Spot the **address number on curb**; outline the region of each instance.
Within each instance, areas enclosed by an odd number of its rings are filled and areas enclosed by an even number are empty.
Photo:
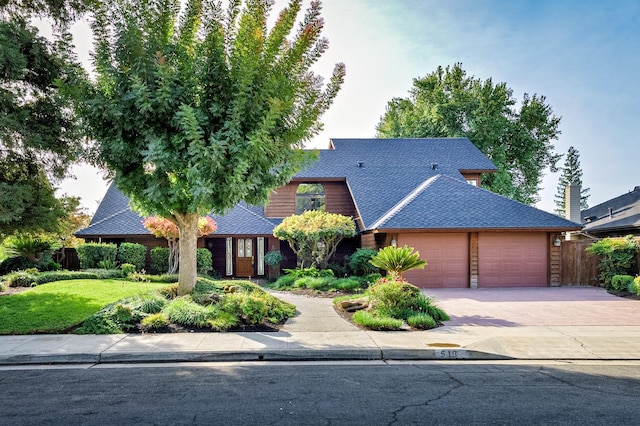
[[[440,350],[436,350],[436,358],[441,359],[468,359],[469,357],[468,351],[461,349],[457,349],[453,350],[449,349],[442,349]]]

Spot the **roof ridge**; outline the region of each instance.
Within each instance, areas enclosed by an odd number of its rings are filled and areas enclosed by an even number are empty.
[[[123,209],[112,214],[94,223],[90,223],[87,227],[83,229],[83,231],[89,229],[117,216],[127,212],[131,210],[128,206],[127,208]]]
[[[428,187],[439,178],[444,175],[440,174],[431,177],[424,181],[413,190],[377,220],[367,229],[374,229],[378,228],[396,215],[404,208],[409,204]]]

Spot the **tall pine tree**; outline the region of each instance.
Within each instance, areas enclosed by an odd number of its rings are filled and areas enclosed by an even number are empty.
[[[559,179],[555,201],[556,206],[555,213],[561,216],[565,216],[566,197],[565,192],[567,186],[572,184],[581,186],[581,209],[583,210],[588,208],[589,188],[582,188],[582,171],[580,166],[579,153],[572,145],[568,150],[564,165],[560,169],[562,173]]]

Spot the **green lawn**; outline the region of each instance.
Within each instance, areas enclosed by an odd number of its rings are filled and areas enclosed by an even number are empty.
[[[83,322],[89,316],[100,309],[105,305],[133,295],[150,291],[168,285],[166,284],[132,282],[117,280],[70,280],[44,284],[14,295],[0,297],[0,334],[16,334],[59,333]]]

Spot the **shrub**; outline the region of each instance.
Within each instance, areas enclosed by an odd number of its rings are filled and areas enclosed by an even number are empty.
[[[279,251],[277,250],[267,252],[264,256],[264,260],[265,264],[266,264],[273,267],[280,265],[284,260],[286,260],[285,256]]]
[[[116,244],[92,243],[86,243],[77,247],[77,251],[80,263],[82,269],[100,268],[100,262],[109,261],[115,265],[116,260],[117,248]]]
[[[403,281],[396,281],[382,279],[369,288],[369,293],[374,300],[376,307],[383,308],[410,308],[415,304],[415,300],[420,294],[420,289],[413,285]]]
[[[239,323],[239,318],[227,312],[221,311],[216,318],[207,321],[207,326],[216,331],[225,331],[235,326]]]
[[[147,316],[141,320],[141,327],[144,329],[151,329],[149,330],[159,329],[165,327],[169,325],[169,319],[162,313],[156,313]]]
[[[120,244],[118,248],[117,257],[120,264],[130,264],[134,265],[135,270],[133,272],[138,271],[144,268],[146,257],[146,247],[141,244],[126,242]]]
[[[377,254],[369,260],[372,265],[387,271],[392,280],[402,279],[402,273],[414,269],[423,269],[428,262],[421,259],[419,253],[412,248],[405,245],[403,248],[390,246],[382,248]]]
[[[297,278],[292,275],[287,274],[280,277],[273,283],[272,287],[276,289],[284,289],[293,287],[296,280],[296,279]]]
[[[163,312],[171,322],[185,326],[206,327],[208,321],[216,318],[217,316],[218,309],[213,306],[204,306],[196,303],[188,296],[173,299],[164,307]]]
[[[374,330],[397,330],[401,328],[404,322],[401,320],[386,316],[377,316],[365,310],[361,310],[356,312],[355,312],[352,318],[354,322],[364,327]]]
[[[162,311],[163,308],[169,301],[158,292],[154,292],[152,293],[143,294],[126,299],[127,304],[136,310],[146,314],[156,314]]]
[[[86,319],[82,325],[82,326],[75,330],[74,334],[94,334],[98,335],[103,334],[119,334],[124,333],[124,331],[119,324],[108,315],[100,311]]]
[[[117,265],[115,261],[108,259],[104,259],[106,260],[103,260],[98,263],[98,267],[101,269],[109,270],[113,270],[117,268]]]
[[[410,316],[406,319],[408,325],[414,328],[421,329],[430,329],[436,327],[437,323],[435,319],[426,313],[417,313]]]
[[[5,282],[11,287],[30,287],[37,284],[35,282],[36,278],[36,274],[25,272],[27,271],[17,271],[9,274],[5,276]]]
[[[84,271],[93,275],[97,279],[118,279],[122,278],[122,270],[113,268],[115,269],[88,269]]]
[[[4,282],[0,282],[0,292],[3,292],[7,290],[7,287]]]
[[[633,282],[633,289],[636,294],[636,295],[640,296],[640,276],[638,277],[636,277]]]
[[[339,264],[334,263],[327,265],[327,269],[331,270],[333,273],[335,277],[347,277],[349,274],[349,269],[346,265],[342,264]]]
[[[379,269],[370,263],[371,258],[379,253],[375,250],[367,248],[360,248],[353,254],[348,258],[348,264],[351,271],[354,275],[359,276],[365,276],[374,273],[379,272]]]
[[[379,281],[382,277],[383,276],[379,273],[373,273],[363,277],[358,277],[360,283],[363,288],[367,288]]]
[[[361,281],[356,278],[342,278],[334,281],[330,286],[338,290],[353,291],[357,290],[361,288]]]
[[[586,250],[590,253],[597,255],[599,259],[598,269],[600,273],[600,278],[608,288],[612,285],[611,279],[616,275],[635,275],[637,272],[636,256],[640,250],[640,244],[630,236],[623,239],[617,239],[605,238],[590,245]]]
[[[329,269],[324,269],[320,270],[314,267],[305,268],[287,269],[284,270],[286,274],[291,276],[296,279],[304,277],[334,277],[333,271]]]
[[[169,268],[169,248],[165,247],[154,247],[150,252],[150,265],[153,272],[161,274],[168,272]]]
[[[197,273],[203,275],[207,275],[212,269],[212,254],[210,250],[205,248],[199,248],[196,253],[197,261]]]
[[[33,263],[29,261],[26,257],[20,256],[12,257],[3,260],[0,264],[0,275],[4,275],[10,272],[14,271],[23,270],[33,266]]]
[[[132,264],[128,263],[123,263],[120,267],[121,270],[124,277],[128,277],[136,272],[136,266]]]
[[[611,289],[618,291],[631,291],[632,285],[633,285],[634,277],[629,275],[614,275],[611,279]]]

